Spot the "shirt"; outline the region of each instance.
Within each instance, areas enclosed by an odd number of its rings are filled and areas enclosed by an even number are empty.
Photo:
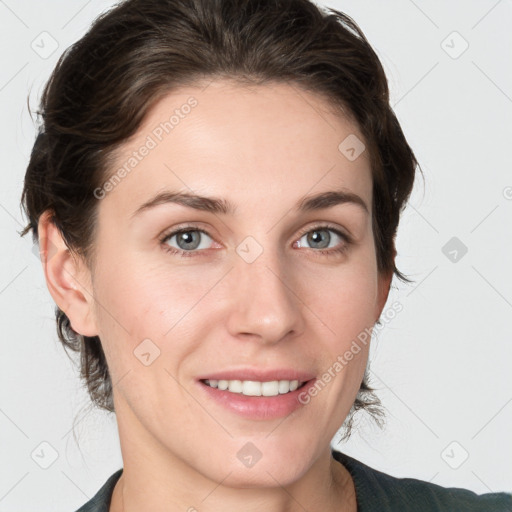
[[[512,493],[498,492],[479,495],[471,491],[460,488],[448,488],[424,481],[412,478],[398,478],[374,469],[355,459],[338,451],[332,450],[332,455],[338,462],[342,463],[352,476],[356,490],[357,512],[512,512]],[[122,468],[113,473],[92,499],[75,512],[108,512],[114,487],[122,473]]]

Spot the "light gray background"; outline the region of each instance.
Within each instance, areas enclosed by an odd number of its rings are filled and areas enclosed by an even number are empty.
[[[420,179],[402,220],[398,238],[398,267],[417,281],[408,287],[396,281],[387,305],[398,300],[404,308],[377,336],[371,352],[373,382],[387,410],[387,427],[381,432],[362,418],[350,442],[333,446],[391,475],[415,477],[442,485],[470,488],[478,493],[512,489],[512,387],[511,383],[512,243],[512,69],[512,4],[511,0],[453,1],[365,0],[318,2],[344,11],[357,21],[381,58],[387,72],[396,113],[425,173],[425,187]],[[72,511],[89,499],[113,472],[122,466],[115,417],[84,409],[89,400],[55,334],[54,305],[29,236],[22,240],[17,233],[25,223],[19,208],[22,183],[35,131],[25,100],[30,92],[30,104],[35,109],[43,85],[63,50],[82,36],[94,18],[114,2],[54,0],[13,2],[0,0],[1,56],[0,79],[2,182],[0,189],[0,310],[2,331],[0,407],[1,447],[0,511]],[[441,249],[454,236],[469,249],[454,262]],[[47,31],[59,46],[50,56],[40,56],[30,45],[52,49]],[[52,449],[40,443],[49,443],[59,456],[46,470],[39,465],[51,462]],[[78,447],[72,429],[74,417],[81,412],[77,425]]]

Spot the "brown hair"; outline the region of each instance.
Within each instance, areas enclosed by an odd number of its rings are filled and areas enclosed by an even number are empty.
[[[392,272],[404,282],[410,281],[395,267],[394,242],[400,215],[412,189],[417,161],[389,104],[388,84],[380,61],[357,24],[346,15],[333,9],[323,10],[308,0],[124,0],[96,18],[88,32],[62,54],[44,89],[38,113],[42,120],[27,168],[21,202],[29,222],[20,236],[31,230],[34,242],[38,241],[37,225],[40,215],[47,210],[71,251],[83,257],[90,269],[94,268],[94,236],[97,225],[97,200],[94,191],[106,181],[113,170],[108,166],[114,151],[136,131],[152,106],[166,94],[183,85],[196,85],[205,79],[226,78],[244,83],[261,84],[272,82],[285,82],[319,94],[355,119],[364,137],[371,161],[373,177],[373,225],[378,271],[388,275]],[[113,412],[112,384],[99,337],[82,336],[73,330],[65,313],[56,307],[57,332],[64,346],[80,354],[81,376],[85,381],[93,404]],[[354,412],[362,408],[368,410],[379,424],[380,402],[368,385],[366,373],[355,401],[345,423],[345,437],[349,436]]]

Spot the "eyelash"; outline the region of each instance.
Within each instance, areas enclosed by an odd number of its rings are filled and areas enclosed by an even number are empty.
[[[343,240],[341,247],[321,250],[310,249],[315,253],[321,253],[317,255],[326,257],[337,256],[345,253],[353,242],[351,238],[334,227],[327,224],[321,224],[307,229],[300,233],[299,239],[311,232],[325,230],[332,231]],[[207,231],[191,225],[189,226],[185,226],[169,233],[164,234],[159,240],[166,252],[183,257],[194,257],[202,252],[201,250],[197,250],[185,251],[174,248],[165,243],[174,236],[187,232],[200,232],[212,238]]]

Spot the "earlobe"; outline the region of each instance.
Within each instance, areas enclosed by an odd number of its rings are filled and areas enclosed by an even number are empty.
[[[57,306],[67,315],[74,331],[85,336],[94,336],[98,334],[94,317],[93,302],[94,301],[89,271],[86,266],[73,255],[66,245],[59,229],[51,220],[51,211],[47,210],[40,217],[38,224],[39,247],[41,260],[48,289]]]

